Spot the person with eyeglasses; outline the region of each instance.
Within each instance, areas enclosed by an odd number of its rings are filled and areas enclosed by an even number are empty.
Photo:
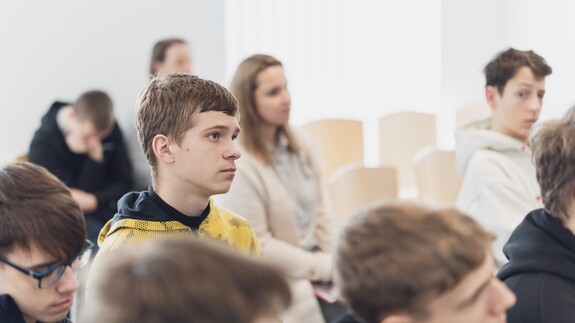
[[[44,168],[30,163],[15,163],[0,168],[0,322],[15,323],[50,322],[70,322],[66,317],[73,303],[79,284],[74,271],[87,264],[90,259],[93,243],[87,240],[86,226],[82,211],[66,186],[58,179]]]

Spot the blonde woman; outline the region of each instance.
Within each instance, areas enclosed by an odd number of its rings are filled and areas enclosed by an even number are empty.
[[[290,279],[292,292],[294,297],[292,306],[284,315],[284,322],[324,322],[323,317],[311,283],[313,281],[330,281],[332,277],[332,257],[330,253],[333,235],[332,219],[325,206],[317,162],[309,143],[303,134],[290,127],[288,123],[290,114],[291,102],[284,70],[281,62],[271,56],[259,54],[249,57],[240,64],[232,81],[231,90],[239,101],[241,134],[238,139],[243,156],[237,162],[237,171],[230,192],[217,198],[227,208],[244,216],[251,223],[262,246],[266,260],[284,270]]]

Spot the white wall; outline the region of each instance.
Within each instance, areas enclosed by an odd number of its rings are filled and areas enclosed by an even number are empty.
[[[0,61],[4,63],[0,80],[0,159],[26,151],[41,117],[54,99],[73,100],[84,91],[96,88],[105,90],[112,96],[121,125],[132,125],[135,99],[148,80],[149,61],[153,44],[160,38],[177,36],[188,40],[192,47],[194,72],[204,77],[223,83],[225,76],[225,57],[223,0],[174,0],[154,1],[150,0],[128,1],[100,0],[58,0],[38,1],[1,1],[0,6]]]
[[[178,35],[192,44],[195,73],[227,85],[239,61],[255,52],[265,52],[276,56],[285,63],[293,98],[292,122],[296,125],[322,118],[347,117],[366,121],[366,156],[370,164],[377,163],[376,119],[385,114],[406,109],[434,112],[439,116],[439,139],[443,146],[453,145],[454,111],[463,104],[483,101],[483,66],[498,52],[510,46],[534,50],[546,58],[555,71],[548,79],[542,120],[560,116],[575,100],[573,89],[575,82],[575,44],[569,37],[575,33],[574,2],[567,0],[304,0],[170,0],[163,1],[61,0],[45,1],[0,1],[0,61],[4,62],[0,88],[0,160],[25,151],[40,118],[54,99],[72,100],[85,90],[99,88],[108,91],[116,104],[118,116],[123,126],[132,124],[134,99],[146,83],[149,57],[152,44],[159,38]]]
[[[286,72],[292,97],[291,124],[299,125],[322,118],[352,118],[364,121],[365,155],[367,164],[373,165],[379,163],[379,148],[377,120],[384,115],[403,110],[415,110],[425,112],[436,112],[440,106],[440,51],[441,47],[440,0],[413,0],[391,1],[365,0],[226,0],[227,66],[227,80],[231,79],[237,65],[245,58],[255,53],[271,54],[283,62]]]

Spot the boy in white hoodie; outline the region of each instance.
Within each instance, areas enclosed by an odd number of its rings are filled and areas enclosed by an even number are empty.
[[[511,233],[529,211],[542,207],[540,192],[536,179],[535,170],[530,158],[530,152],[526,144],[530,130],[539,117],[545,92],[545,77],[552,73],[552,69],[548,66],[543,58],[532,51],[521,51],[511,48],[496,56],[484,69],[486,80],[485,95],[492,112],[492,116],[488,128],[461,131],[456,134],[457,144],[457,169],[463,180],[456,205],[459,210],[472,216],[488,229],[496,233],[497,238],[492,248],[499,267],[507,262],[502,250]]]

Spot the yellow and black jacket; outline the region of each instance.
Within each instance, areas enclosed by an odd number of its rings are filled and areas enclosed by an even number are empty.
[[[98,240],[99,250],[95,258],[88,277],[87,288],[88,294],[93,278],[93,273],[97,272],[100,264],[107,255],[117,249],[127,245],[139,245],[146,241],[168,237],[181,238],[190,236],[202,239],[212,239],[243,253],[262,257],[262,249],[249,222],[237,214],[216,206],[211,197],[207,207],[200,216],[193,217],[185,216],[169,205],[156,194],[151,185],[147,191],[127,193],[118,202],[118,213],[102,228]]]
[[[209,204],[201,215],[197,217],[187,217],[171,207],[153,192],[151,185],[147,191],[127,193],[118,203],[118,213],[104,226],[99,235],[98,244],[100,246],[99,257],[127,244],[136,245],[148,240],[167,237],[177,237],[194,236],[201,239],[210,238],[224,243],[241,252],[261,255],[262,251],[252,228],[246,220],[234,213],[214,205],[213,201],[210,197]]]

